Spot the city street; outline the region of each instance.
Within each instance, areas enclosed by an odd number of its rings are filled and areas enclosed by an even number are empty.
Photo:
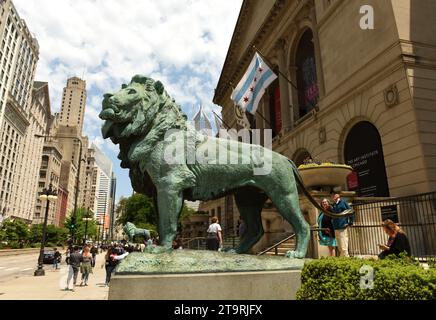
[[[108,295],[108,288],[104,286],[105,276],[105,269],[101,267],[104,254],[98,255],[96,265],[89,279],[88,287],[82,287],[76,286],[75,292],[68,291],[64,291],[66,281],[68,272],[68,268],[63,259],[60,270],[54,271],[51,265],[43,265],[47,275],[40,277],[32,276],[37,264],[38,254],[25,254],[16,256],[0,257],[0,300],[81,300],[85,299],[92,300],[106,300]],[[80,284],[80,272],[77,283]]]
[[[15,278],[28,275],[32,275],[37,265],[38,254],[23,254],[25,255],[8,256],[4,257],[0,257],[0,284]]]

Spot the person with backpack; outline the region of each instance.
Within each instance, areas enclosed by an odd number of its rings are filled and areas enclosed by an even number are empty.
[[[105,258],[106,278],[105,285],[109,287],[110,280],[112,275],[120,261],[129,255],[129,252],[125,252],[124,254],[118,254],[118,250],[117,249],[112,247],[113,248],[109,248],[106,254]]]

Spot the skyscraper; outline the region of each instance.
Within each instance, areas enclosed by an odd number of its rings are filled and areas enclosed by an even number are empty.
[[[43,122],[47,120],[45,116],[39,117],[32,111],[39,112],[40,106],[34,105],[36,109],[32,109],[32,89],[39,52],[39,46],[37,40],[32,36],[25,23],[19,16],[14,6],[10,0],[0,1],[0,130],[0,214],[4,217],[15,217],[30,220],[32,214],[27,210],[33,206],[16,206],[21,203],[21,194],[17,192],[24,186],[23,174],[25,174],[23,166],[29,166],[33,157],[40,158],[40,154],[27,153],[24,144],[37,143],[32,135],[45,126]],[[42,144],[39,148],[35,148],[42,152]]]
[[[83,80],[77,77],[73,77],[67,80],[67,85],[63,91],[62,105],[61,110],[59,122],[61,126],[73,127],[77,127],[78,135],[82,135],[86,103],[87,94],[86,89],[86,81]]]
[[[196,131],[200,131],[206,134],[212,134],[212,127],[211,122],[207,116],[202,105],[200,105],[199,111],[198,111],[193,120]]]
[[[94,179],[95,185],[95,194],[97,199],[94,210],[96,219],[104,224],[104,238],[106,239],[108,235],[108,231],[110,227],[110,222],[112,201],[112,197],[114,197],[115,189],[112,187],[113,181],[116,181],[113,172],[113,165],[111,160],[96,146],[92,145],[91,149],[94,149],[95,163],[95,175]]]

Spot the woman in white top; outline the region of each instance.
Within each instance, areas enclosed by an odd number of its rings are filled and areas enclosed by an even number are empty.
[[[219,249],[222,245],[223,244],[222,229],[218,222],[218,218],[214,216],[211,220],[212,224],[209,227],[207,231],[208,235],[207,240],[207,250],[218,251]]]

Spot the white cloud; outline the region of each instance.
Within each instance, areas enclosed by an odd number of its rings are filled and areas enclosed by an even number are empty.
[[[100,131],[101,122],[98,118],[103,93],[118,90],[122,83],[129,82],[134,74],[143,74],[161,80],[169,92],[189,115],[193,115],[192,106],[202,103],[212,119],[211,109],[220,112],[218,107],[213,105],[212,98],[226,54],[240,8],[242,0],[103,0],[76,1],[72,0],[55,1],[51,0],[13,0],[17,10],[39,42],[40,46],[40,58],[37,70],[37,80],[49,82],[53,111],[59,111],[62,91],[68,77],[75,76],[84,77],[87,82],[88,94],[85,128],[85,133],[90,136],[90,140],[102,143]],[[111,143],[104,142],[106,149],[116,152]]]

